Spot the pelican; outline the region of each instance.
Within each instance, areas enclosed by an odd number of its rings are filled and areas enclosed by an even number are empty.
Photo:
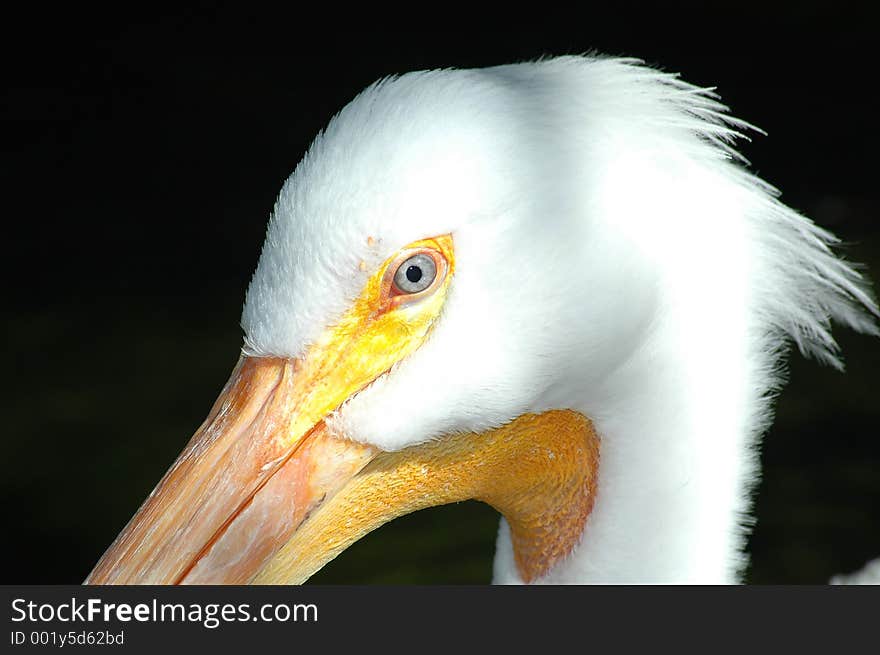
[[[834,252],[836,238],[778,200],[776,190],[750,172],[732,143],[752,126],[729,115],[714,93],[628,58],[568,56],[482,69],[421,71],[383,79],[360,93],[321,132],[280,192],[243,309],[242,356],[205,422],[85,581],[90,584],[302,583],[354,541],[394,518],[427,507],[470,499],[485,501],[501,513],[493,570],[495,583],[737,583],[742,578],[753,488],[760,471],[756,446],[769,424],[789,345],[827,365],[842,367],[831,321],[876,336],[877,305],[863,276]]]

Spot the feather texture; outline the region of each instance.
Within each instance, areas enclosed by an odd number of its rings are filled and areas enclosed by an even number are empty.
[[[732,582],[742,571],[751,493],[758,471],[754,446],[769,423],[787,343],[831,366],[842,367],[831,321],[876,335],[877,305],[862,275],[833,251],[837,238],[780,202],[773,187],[749,173],[733,142],[752,126],[729,115],[714,93],[630,59],[572,56],[478,70],[445,70],[411,73],[376,82],[345,107],[319,136],[283,188],[271,218],[262,255],[244,306],[245,350],[251,354],[297,356],[343,313],[377,265],[412,240],[451,233],[456,248],[456,275],[444,311],[427,344],[339,408],[328,424],[347,437],[392,450],[457,432],[477,431],[500,425],[525,412],[564,408],[579,410],[594,420],[602,439],[598,500],[576,551],[546,576],[548,582]],[[503,521],[494,573],[498,582],[518,582]]]

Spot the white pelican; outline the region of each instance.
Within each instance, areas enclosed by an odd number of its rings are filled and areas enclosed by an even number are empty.
[[[787,344],[839,368],[831,320],[874,335],[878,308],[859,272],[831,252],[836,238],[778,201],[774,189],[748,172],[730,143],[749,125],[729,116],[712,93],[628,59],[572,56],[484,69],[417,72],[383,80],[363,91],[320,134],[281,191],[243,310],[244,353],[206,422],[87,579],[87,583],[300,583],[358,538],[395,517],[429,506],[477,497],[502,513],[494,565],[494,582],[730,583],[740,580],[752,490],[759,471],[755,445],[769,423]]]

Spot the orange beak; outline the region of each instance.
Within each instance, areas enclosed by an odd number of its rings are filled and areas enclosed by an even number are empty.
[[[321,421],[294,439],[283,438],[295,423],[295,409],[302,404],[303,390],[295,382],[294,361],[285,359],[242,357],[204,424],[88,577],[86,584],[243,584],[250,581],[322,499],[334,493],[376,455],[373,447],[328,437]]]
[[[85,582],[99,584],[247,583],[254,577],[316,505],[341,487],[377,453],[373,447],[327,436],[323,419],[421,345],[438,316],[453,276],[453,243],[449,235],[416,242],[387,261],[368,281],[350,310],[313,343],[302,358],[242,357],[208,417],[160,483],[99,562]],[[432,284],[417,295],[401,295],[392,282],[399,266],[416,254],[432,258],[437,273]]]
[[[599,443],[588,420],[569,410],[522,416],[505,425],[480,434],[458,434],[391,453],[329,433],[324,420],[353,395],[383,375],[423,343],[439,315],[453,274],[452,237],[445,236],[415,243],[384,264],[346,314],[298,358],[242,356],[206,421],[88,577],[86,584],[225,584],[302,582],[357,539],[395,517],[431,506],[475,498],[495,506],[508,520],[517,563],[524,580],[535,579],[570,551],[581,533],[593,502]],[[389,278],[414,251],[434,258],[438,275],[433,285],[416,297],[391,293]]]

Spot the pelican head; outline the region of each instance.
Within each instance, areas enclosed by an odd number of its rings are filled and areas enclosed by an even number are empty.
[[[564,57],[487,69],[417,72],[383,80],[363,91],[327,125],[281,190],[243,310],[244,345],[241,358],[205,423],[89,576],[88,583],[282,583],[303,581],[354,541],[393,518],[422,508],[477,497],[502,513],[494,569],[495,582],[735,582],[741,573],[750,494],[758,471],[754,446],[771,419],[771,396],[780,384],[779,368],[788,344],[839,367],[831,319],[872,334],[877,307],[860,275],[831,251],[835,238],[777,200],[775,190],[748,172],[730,144],[748,125],[730,117],[710,92],[627,59]]]

